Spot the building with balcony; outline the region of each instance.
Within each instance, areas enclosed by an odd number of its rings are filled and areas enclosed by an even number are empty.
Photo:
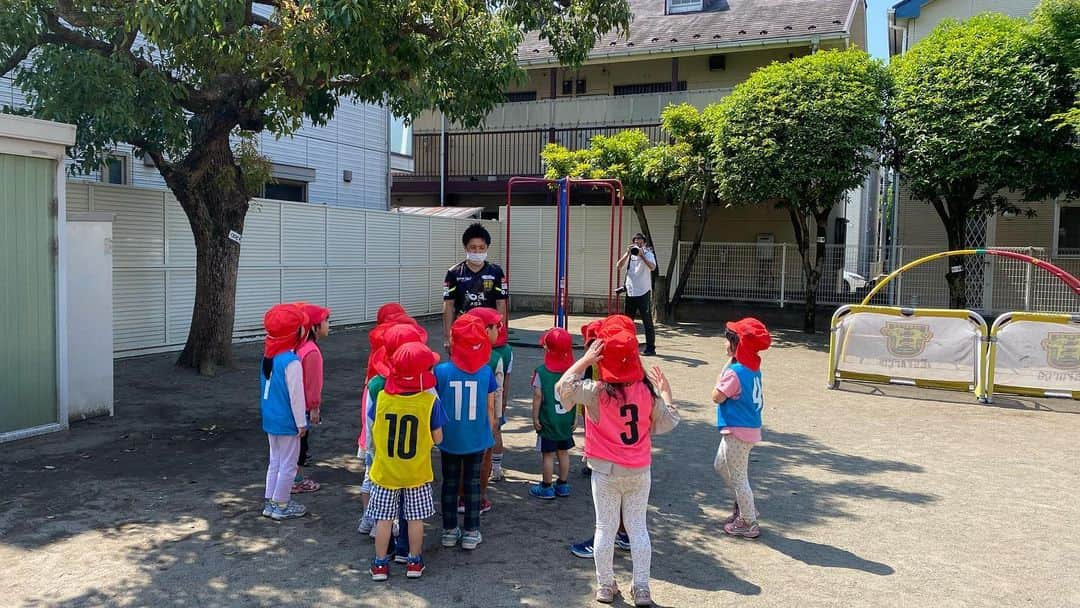
[[[667,105],[687,102],[699,108],[718,101],[759,67],[826,49],[865,45],[865,0],[629,0],[634,16],[628,37],[603,36],[580,68],[561,66],[549,46],[531,33],[518,49],[518,60],[526,78],[506,91],[506,100],[487,116],[482,128],[469,130],[447,123],[438,112],[425,113],[413,121],[412,149],[415,169],[409,174],[394,172],[391,200],[393,206],[481,206],[494,210],[504,197],[506,180],[514,175],[537,176],[544,174],[539,151],[551,141],[573,149],[586,147],[593,136],[633,128],[643,129],[655,142],[663,139],[658,116]],[[719,217],[706,238],[716,240],[754,240],[760,231],[750,228],[746,234],[729,232],[734,226]],[[793,239],[787,216],[768,210],[742,212],[769,216],[762,221],[775,220],[775,242]],[[522,203],[546,204],[545,193],[522,197]]]

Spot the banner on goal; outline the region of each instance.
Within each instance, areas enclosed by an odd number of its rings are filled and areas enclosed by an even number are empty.
[[[977,313],[965,310],[923,309],[857,305],[840,307],[833,316],[830,340],[828,382],[830,388],[836,388],[841,379],[845,379],[972,391],[981,399],[984,395],[984,364],[989,333],[985,320]]]
[[[1080,315],[1013,312],[1004,314],[995,321],[991,329],[987,368],[987,401],[996,391],[1035,396],[1080,399]]]

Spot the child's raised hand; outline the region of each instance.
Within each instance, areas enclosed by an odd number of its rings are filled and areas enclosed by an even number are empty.
[[[603,340],[599,339],[595,339],[590,345],[583,356],[582,359],[587,361],[590,365],[602,359]]]
[[[658,366],[653,366],[648,371],[648,377],[660,395],[667,403],[671,403],[672,399],[671,387],[668,380],[662,371]]]

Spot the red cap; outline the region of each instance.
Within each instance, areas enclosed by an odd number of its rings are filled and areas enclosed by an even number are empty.
[[[269,309],[264,316],[264,328],[267,333],[264,343],[264,357],[271,358],[283,352],[294,349],[300,344],[300,329],[307,326],[308,318],[302,309],[293,304],[277,304]]]
[[[586,324],[581,327],[581,334],[585,343],[587,344],[596,339],[600,327],[603,321],[602,319],[598,319]]]
[[[330,317],[331,312],[330,309],[307,303],[299,302],[295,304],[308,316],[308,322],[306,327],[313,327],[318,325]]]
[[[404,308],[398,302],[391,302],[383,305],[378,309],[376,317],[376,325],[382,325],[392,318],[398,316],[408,316]]]
[[[475,373],[490,361],[492,345],[483,322],[476,316],[463,315],[454,322],[451,329],[451,340],[450,357],[455,366],[467,373]]]
[[[571,335],[563,328],[552,328],[545,332],[540,339],[540,344],[545,348],[544,359],[544,365],[550,372],[564,373],[574,362],[572,339]]]
[[[752,371],[760,370],[761,358],[757,353],[770,347],[771,343],[771,336],[765,325],[756,318],[748,317],[738,321],[726,323],[726,328],[738,335],[738,342],[734,354],[735,360]]]
[[[436,381],[432,369],[440,359],[439,355],[430,350],[425,344],[418,342],[412,342],[403,345],[395,351],[390,360],[392,370],[387,379],[385,391],[390,394],[401,394],[421,392],[435,387]]]
[[[372,355],[372,364],[377,374],[387,378],[391,372],[392,366],[391,362],[394,354],[403,346],[410,343],[425,343],[427,337],[426,332],[414,325],[407,323],[398,323],[389,327],[382,336],[383,346]]]
[[[465,316],[474,316],[480,318],[486,326],[499,326],[499,334],[493,346],[501,346],[507,343],[508,339],[508,332],[502,319],[502,315],[495,309],[484,307],[480,307],[471,309],[465,313]]]
[[[600,379],[605,382],[617,384],[627,384],[642,380],[644,376],[644,371],[640,358],[636,333],[632,329],[633,321],[623,315],[613,315],[604,319],[596,336],[603,341],[602,357],[598,363]]]

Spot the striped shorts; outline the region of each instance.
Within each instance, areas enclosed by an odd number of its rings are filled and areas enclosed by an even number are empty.
[[[411,488],[391,489],[382,487],[372,482],[369,504],[366,511],[366,516],[375,520],[397,520],[399,516],[399,504],[403,503],[404,520],[410,521],[427,519],[435,514],[432,490],[429,484]]]

